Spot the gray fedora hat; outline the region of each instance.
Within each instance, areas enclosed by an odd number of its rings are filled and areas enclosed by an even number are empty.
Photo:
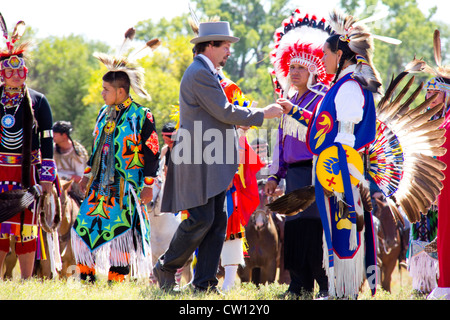
[[[224,21],[219,21],[215,22],[203,22],[199,24],[199,29],[198,36],[189,41],[193,44],[212,41],[229,41],[233,43],[238,42],[240,39],[237,37],[232,36],[232,33],[228,22]]]

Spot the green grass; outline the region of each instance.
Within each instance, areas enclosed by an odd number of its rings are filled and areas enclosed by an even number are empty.
[[[224,296],[219,296],[215,294],[198,293],[194,294],[190,289],[183,290],[179,293],[167,293],[146,281],[126,281],[122,283],[108,284],[106,280],[101,278],[94,284],[84,284],[75,278],[71,278],[66,281],[58,280],[41,280],[35,278],[25,281],[15,278],[9,281],[0,281],[0,300],[219,300],[289,300],[295,298],[284,294],[288,285],[275,283],[258,287],[250,283],[236,284],[236,286]],[[427,297],[412,297],[411,292],[411,279],[407,271],[403,270],[401,274],[396,270],[393,276],[391,294],[378,287],[376,296],[372,297],[367,284],[363,288],[357,300],[400,300],[423,299]],[[308,297],[300,297],[300,299],[308,299]]]
[[[0,281],[0,300],[215,300],[219,299],[236,300],[274,300],[281,299],[287,288],[287,285],[274,284],[262,286],[258,289],[254,284],[243,284],[232,290],[223,297],[215,294],[207,293],[194,293],[189,289],[182,290],[180,293],[170,293],[162,291],[157,286],[148,284],[141,281],[136,282],[126,281],[122,283],[108,284],[106,280],[100,280],[93,284],[84,284],[77,280],[68,279],[68,281],[52,280],[42,280],[34,278],[24,281],[18,280],[4,281]]]

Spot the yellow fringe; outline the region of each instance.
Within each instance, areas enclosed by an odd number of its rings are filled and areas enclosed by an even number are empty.
[[[41,260],[47,260],[45,249],[45,246],[43,240],[42,228],[39,228],[39,234],[41,249]]]

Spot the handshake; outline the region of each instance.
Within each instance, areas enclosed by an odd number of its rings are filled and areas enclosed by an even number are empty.
[[[278,98],[276,102],[267,106],[263,109],[265,119],[269,119],[281,117],[281,116],[284,112],[286,114],[290,112],[293,106],[293,104],[288,100],[284,98]]]

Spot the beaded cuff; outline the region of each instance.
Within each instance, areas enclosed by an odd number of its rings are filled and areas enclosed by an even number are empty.
[[[41,163],[41,167],[39,175],[40,177],[40,181],[43,181],[52,182],[55,180],[56,176],[56,165],[54,160],[52,159],[43,159]]]
[[[268,181],[272,180],[277,182],[277,185],[280,181],[280,179],[275,175],[271,175],[268,177]]]

